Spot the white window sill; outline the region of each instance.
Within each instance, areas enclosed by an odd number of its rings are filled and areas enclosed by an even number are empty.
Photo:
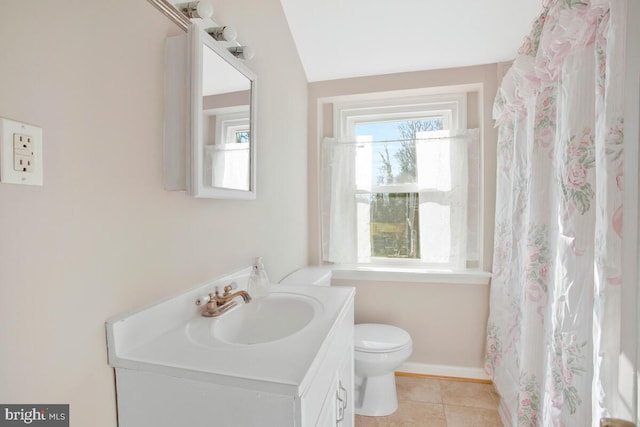
[[[491,278],[491,273],[478,270],[453,270],[435,269],[415,267],[383,266],[343,265],[335,265],[331,266],[334,279],[364,281],[385,281],[404,282],[427,283],[450,284],[483,285],[488,285]]]

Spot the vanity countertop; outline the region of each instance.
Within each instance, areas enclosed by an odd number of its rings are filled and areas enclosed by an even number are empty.
[[[217,318],[206,318],[199,315],[200,309],[194,309],[193,302],[203,290],[199,289],[128,314],[107,321],[107,334],[109,349],[109,362],[112,367],[152,372],[202,381],[209,381],[245,388],[288,394],[301,395],[313,379],[314,368],[323,361],[331,337],[339,332],[337,322],[349,309],[354,297],[355,289],[345,287],[271,285],[271,293],[303,295],[319,302],[322,307],[307,326],[291,335],[271,342],[256,344],[226,344],[213,347],[203,345],[192,340],[187,333],[188,322],[217,322]]]

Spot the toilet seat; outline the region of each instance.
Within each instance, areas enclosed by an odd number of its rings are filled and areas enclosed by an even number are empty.
[[[369,353],[387,353],[400,350],[412,344],[410,335],[404,330],[394,326],[382,324],[356,324],[354,330],[354,347],[355,351]]]

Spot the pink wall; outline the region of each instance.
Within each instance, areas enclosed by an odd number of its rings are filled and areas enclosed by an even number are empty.
[[[162,172],[163,86],[163,39],[180,31],[146,0],[26,0],[0,3],[0,116],[40,125],[44,133],[44,187],[0,184],[0,403],[70,403],[72,426],[116,426],[114,375],[106,361],[105,319],[172,294],[224,273],[250,265],[254,256],[262,254],[271,277],[276,280],[307,262],[306,106],[307,82],[278,0],[216,0],[215,19],[236,27],[241,41],[252,46],[257,56],[246,64],[258,75],[258,200],[250,201],[198,200],[180,192],[164,192]]]

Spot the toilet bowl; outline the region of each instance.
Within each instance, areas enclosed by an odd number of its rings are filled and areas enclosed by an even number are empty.
[[[394,371],[409,358],[412,352],[412,341],[410,335],[402,329],[391,325],[369,323],[367,324],[356,324],[354,328],[354,405],[356,415],[379,416],[389,415],[396,411],[398,405]],[[329,286],[331,281],[331,270],[319,267],[310,267],[298,270],[281,280],[280,284],[295,285],[310,285]]]
[[[382,324],[356,324],[354,329],[355,403],[355,411],[357,415],[378,416],[391,415],[398,407],[394,371],[409,358],[412,352],[412,341],[410,335],[402,329],[394,326]]]

